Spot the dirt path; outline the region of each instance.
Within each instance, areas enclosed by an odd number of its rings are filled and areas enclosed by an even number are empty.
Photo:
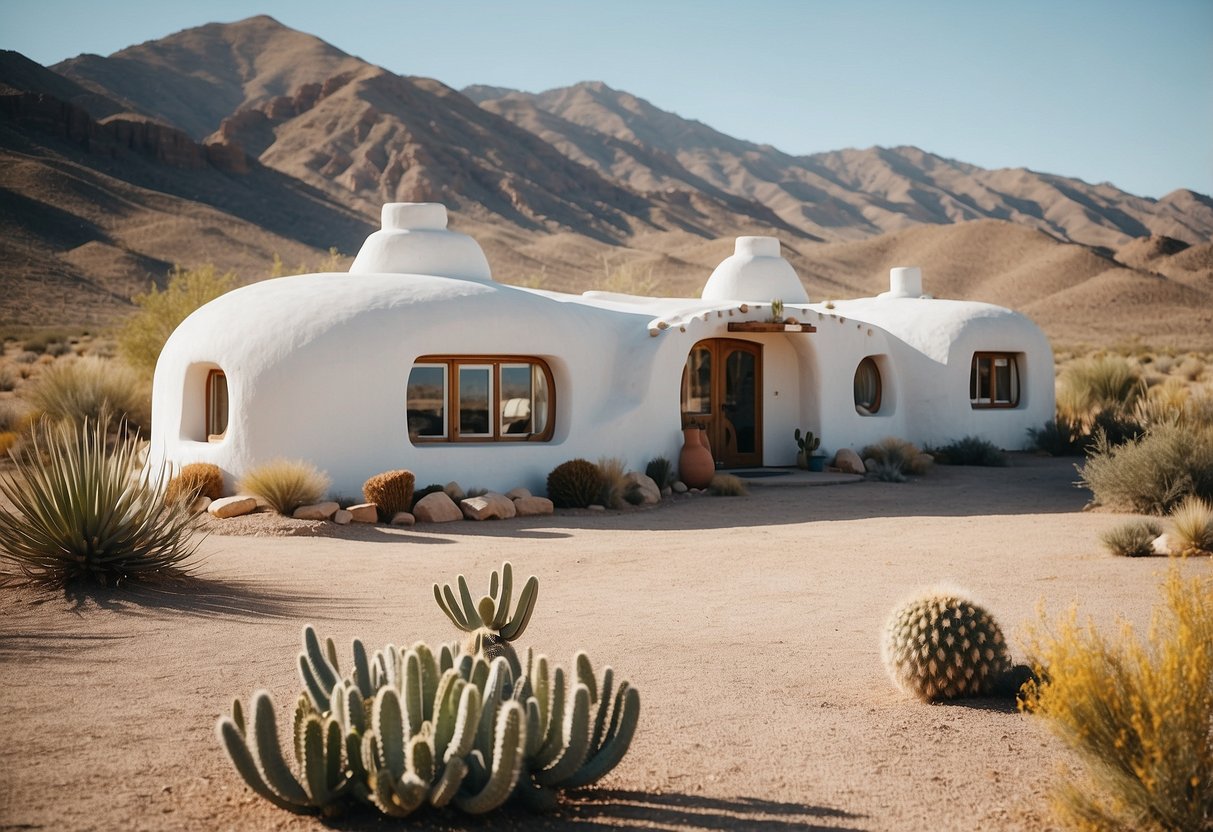
[[[1103,553],[1096,536],[1121,516],[1084,512],[1070,462],[1019,457],[1011,469],[940,468],[908,485],[865,483],[823,488],[763,488],[742,499],[696,497],[634,514],[581,514],[405,531],[378,527],[351,531],[346,538],[255,538],[212,535],[204,543],[206,585],[187,593],[95,593],[85,598],[0,590],[0,694],[8,726],[0,741],[0,829],[319,829],[319,822],[278,811],[246,790],[214,742],[213,723],[233,697],[266,687],[284,714],[300,688],[293,668],[302,623],[312,621],[344,649],[356,634],[373,649],[387,642],[452,640],[457,635],[433,603],[430,585],[466,572],[478,584],[504,559],[541,579],[539,606],[523,641],[566,665],[579,647],[632,682],[643,694],[641,726],[629,755],[601,788],[570,801],[552,817],[510,813],[485,821],[433,814],[409,822],[410,828],[565,828],[962,830],[1039,829],[1048,826],[1045,794],[1062,758],[1035,721],[999,704],[924,705],[900,695],[883,675],[877,633],[893,603],[924,584],[951,579],[986,600],[1012,638],[1012,648],[1042,599],[1054,613],[1076,600],[1099,620],[1147,621],[1165,561],[1116,559]],[[359,816],[337,828],[388,828]]]

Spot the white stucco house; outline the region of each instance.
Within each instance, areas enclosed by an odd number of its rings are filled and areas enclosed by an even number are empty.
[[[775,238],[740,237],[735,252],[708,277],[700,298],[649,298],[597,292],[572,295],[496,283],[481,248],[468,236],[448,230],[444,205],[397,203],[383,207],[383,228],[369,237],[348,272],[286,277],[243,286],[196,310],[170,337],[159,359],[154,379],[152,457],[176,464],[211,461],[223,470],[230,486],[250,467],[278,457],[308,459],[332,478],[334,494],[357,495],[366,478],[383,470],[409,468],[420,485],[457,480],[466,487],[506,489],[520,484],[542,494],[547,473],[566,459],[621,456],[635,469],[660,454],[676,462],[688,420],[705,425],[719,467],[789,466],[795,463],[794,429],[810,430],[822,438],[822,449],[856,448],[890,435],[932,445],[976,434],[1006,449],[1023,447],[1029,430],[1053,418],[1053,358],[1045,335],[1027,317],[990,304],[929,298],[917,268],[893,269],[890,290],[876,297],[813,304]],[[775,298],[793,323],[769,323]]]

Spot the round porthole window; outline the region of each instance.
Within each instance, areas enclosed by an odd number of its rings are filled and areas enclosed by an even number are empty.
[[[857,412],[862,415],[872,415],[878,412],[881,404],[881,379],[879,369],[873,357],[865,357],[857,367],[854,378],[854,401]]]

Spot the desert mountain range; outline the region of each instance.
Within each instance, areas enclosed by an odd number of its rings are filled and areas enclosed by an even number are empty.
[[[1031,314],[1056,341],[1106,343],[1137,337],[1153,343],[1213,349],[1213,198],[1182,189],[1155,200],[1071,178],[1020,169],[988,170],[911,147],[852,149],[802,156],[735,138],[596,81],[535,94],[484,85],[457,91],[432,79],[396,75],[263,15],[230,24],[209,24],[102,56],[84,55],[45,68],[14,52],[0,53],[0,251],[5,267],[0,322],[106,324],[130,309],[129,296],[164,278],[170,266],[212,263],[253,280],[267,275],[275,253],[288,264],[320,263],[331,246],[350,256],[377,224],[379,206],[386,201],[444,201],[452,211],[452,225],[478,238],[499,280],[569,291],[602,288],[694,295],[740,233],[778,235],[814,300],[880,291],[892,265],[920,265],[935,296],[982,299]]]

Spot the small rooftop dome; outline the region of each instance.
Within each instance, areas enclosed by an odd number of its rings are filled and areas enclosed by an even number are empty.
[[[387,203],[382,208],[382,229],[371,234],[364,243],[349,270],[353,274],[382,273],[407,273],[483,281],[491,280],[491,271],[485,255],[474,239],[467,235],[447,229],[447,209],[442,203]]]
[[[890,270],[890,291],[878,294],[878,298],[930,298],[923,291],[921,271],[919,267],[895,267]]]
[[[755,236],[736,237],[734,254],[722,261],[706,282],[700,297],[707,300],[722,301],[732,300],[764,302],[777,299],[789,303],[809,303],[808,295],[791,265],[782,258],[779,239],[773,237]]]

